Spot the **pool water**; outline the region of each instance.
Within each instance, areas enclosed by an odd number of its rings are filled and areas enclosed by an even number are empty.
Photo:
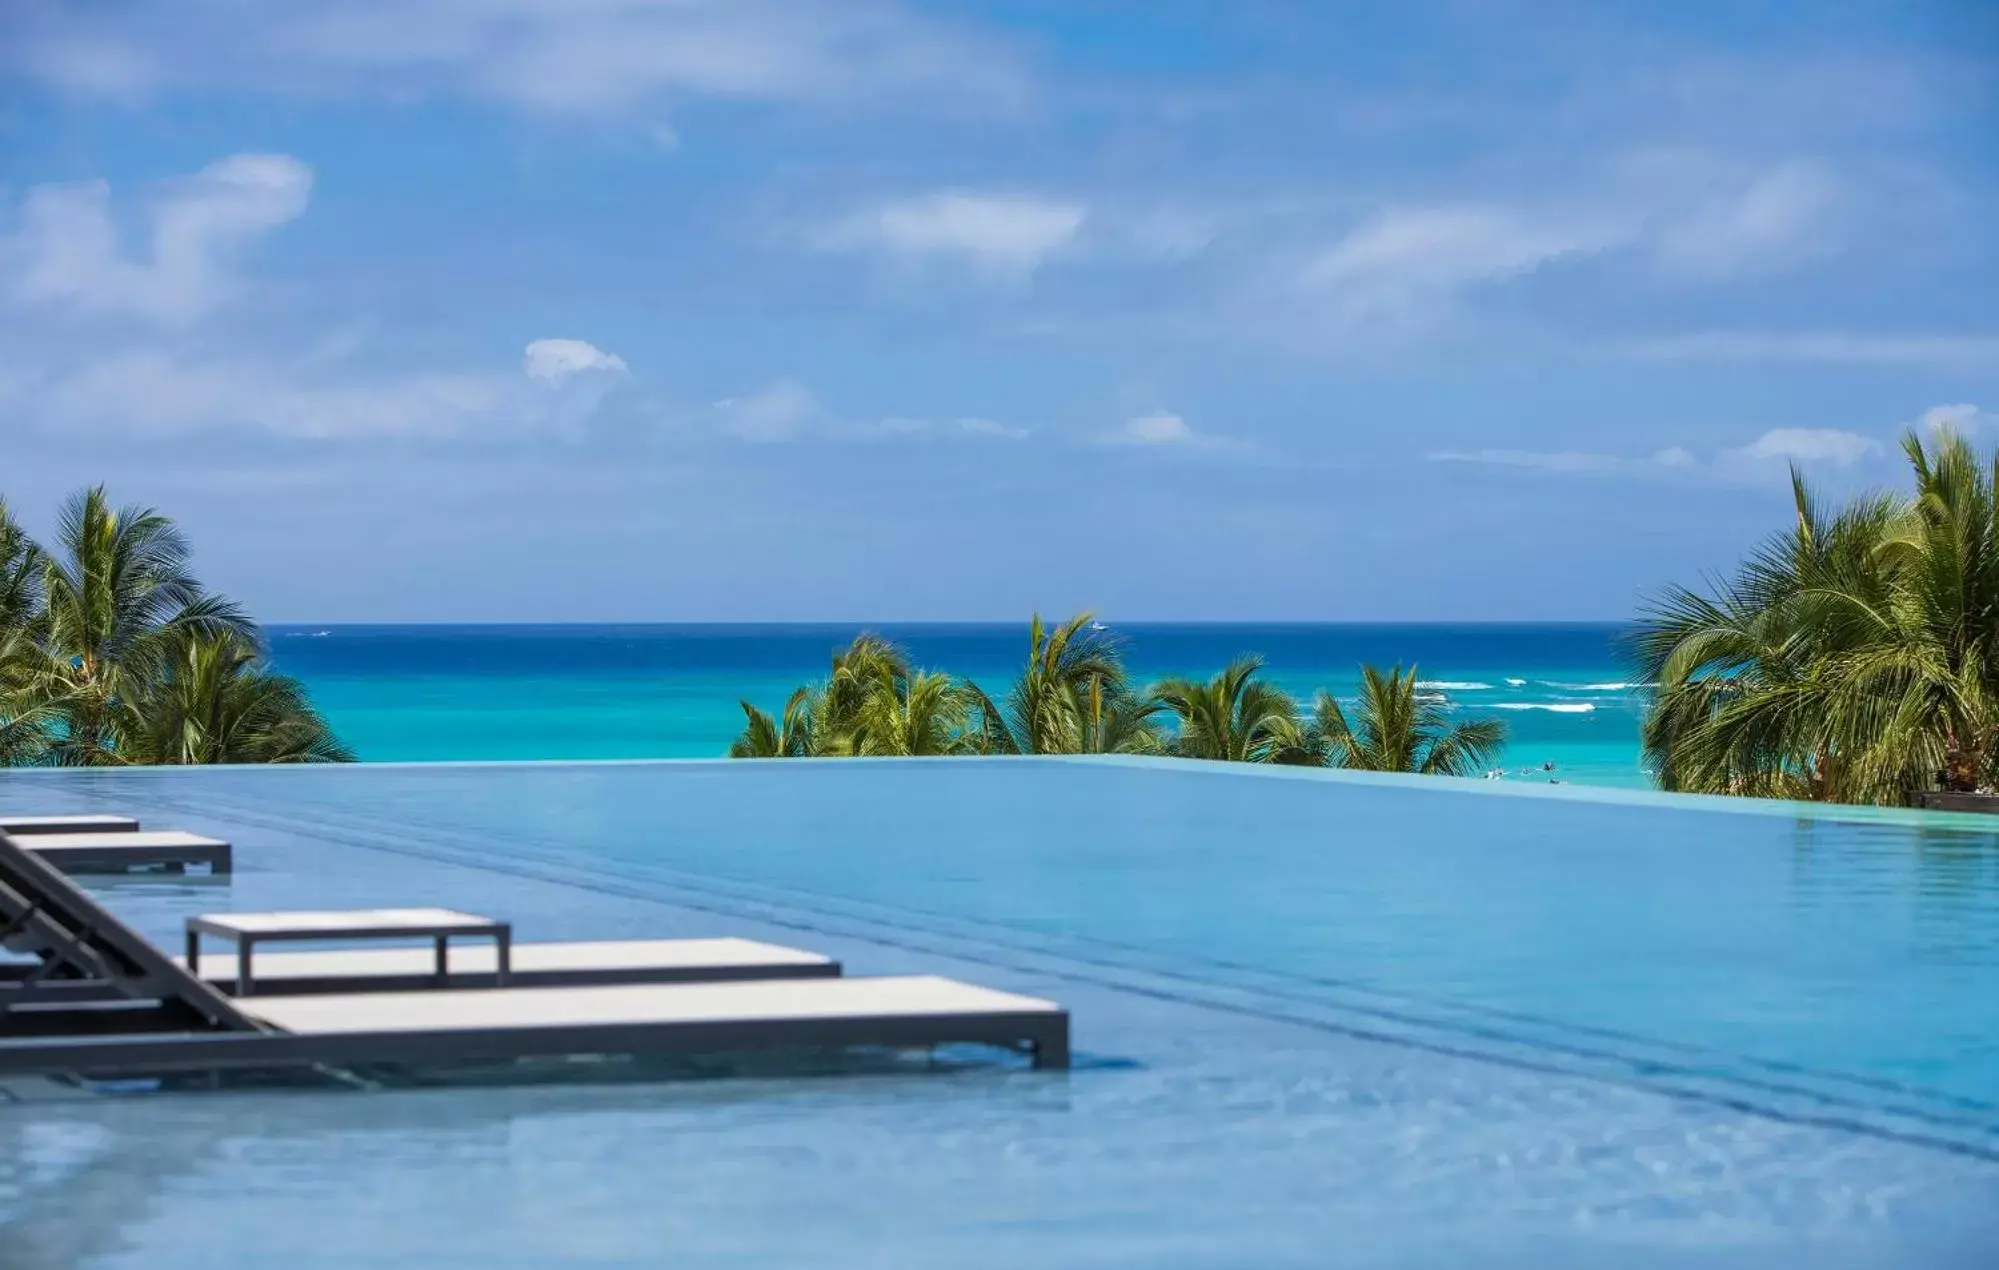
[[[513,917],[520,939],[745,934],[834,953],[855,973],[933,971],[1061,1000],[1075,1011],[1078,1070],[1048,1077],[998,1063],[888,1075],[396,1092],[179,1095],[0,1106],[0,1266],[252,1266],[366,1266],[835,1265],[1977,1265],[1999,1224],[1999,843],[1982,820],[1137,760],[1019,760],[818,763],[644,763],[7,774],[0,810],[116,810],[233,838],[240,866],[233,879],[107,880],[98,889],[161,939],[187,914],[211,909],[440,903]]]

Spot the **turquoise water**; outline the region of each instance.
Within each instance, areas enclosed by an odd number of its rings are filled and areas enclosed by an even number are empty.
[[[113,809],[232,837],[242,870],[232,879],[109,880],[98,887],[116,908],[162,939],[190,912],[441,902],[512,917],[522,938],[745,934],[834,953],[856,974],[930,970],[1064,1001],[1076,1013],[1077,1071],[1049,1077],[994,1063],[934,1073],[621,1086],[155,1097],[0,1106],[0,1245],[23,1267],[268,1266],[338,1267],[801,1266],[1979,1266],[1999,1227],[1999,837],[1980,819],[1141,761],[1032,759],[821,764],[642,763],[7,774],[0,811]]]
[[[852,626],[335,627],[274,627],[270,643],[280,665],[303,678],[344,739],[368,760],[575,759],[718,756],[742,726],[741,698],[775,712],[795,686],[824,675],[830,653],[862,628]],[[1614,646],[1618,628],[1606,625],[1140,625],[1114,627],[1136,676],[1210,675],[1239,653],[1262,653],[1272,679],[1305,700],[1321,688],[1351,693],[1360,662],[1418,664],[1431,689],[1464,714],[1502,717],[1514,736],[1505,758],[1513,779],[1642,787],[1636,735],[1643,702]],[[875,628],[907,645],[921,664],[975,678],[997,697],[1018,671],[1027,654],[1024,625],[884,625]]]

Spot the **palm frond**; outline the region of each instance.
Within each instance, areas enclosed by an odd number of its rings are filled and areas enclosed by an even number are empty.
[[[1872,495],[1828,510],[1793,473],[1794,529],[1756,549],[1732,578],[1712,581],[1707,593],[1669,591],[1647,610],[1630,648],[1640,673],[1657,684],[1642,733],[1647,757],[1663,788],[1897,804],[1926,789],[1992,789],[1999,772],[1999,507],[1994,471],[1959,435],[1946,431],[1927,438],[1911,432],[1902,441],[1914,485],[1910,496]]]
[[[1420,690],[1418,668],[1396,666],[1385,672],[1371,664],[1361,667],[1360,693],[1351,715],[1333,695],[1322,692],[1316,702],[1311,730],[1327,765],[1354,770],[1468,777],[1479,774],[1497,759],[1505,741],[1504,724],[1492,719],[1454,722],[1444,704]]]

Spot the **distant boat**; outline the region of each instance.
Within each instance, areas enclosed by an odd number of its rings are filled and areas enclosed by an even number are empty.
[[[1093,621],[1091,624],[1091,630],[1100,632],[1108,629],[1105,625],[1099,621]]]

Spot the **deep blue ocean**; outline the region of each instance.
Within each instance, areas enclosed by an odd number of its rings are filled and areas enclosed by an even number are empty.
[[[852,625],[550,625],[546,626],[280,626],[267,631],[277,664],[306,682],[339,734],[367,761],[719,757],[742,725],[741,698],[775,711],[795,686],[825,675],[831,652],[863,628]],[[1261,653],[1271,679],[1306,700],[1320,688],[1350,694],[1361,662],[1416,664],[1427,686],[1460,713],[1504,718],[1511,736],[1504,760],[1511,778],[1635,786],[1646,783],[1638,761],[1637,731],[1642,702],[1619,655],[1615,625],[1131,624],[1112,627],[1136,676],[1210,675],[1239,653]],[[971,677],[999,697],[1026,659],[1024,624],[886,624],[869,627],[902,643],[920,665]]]

